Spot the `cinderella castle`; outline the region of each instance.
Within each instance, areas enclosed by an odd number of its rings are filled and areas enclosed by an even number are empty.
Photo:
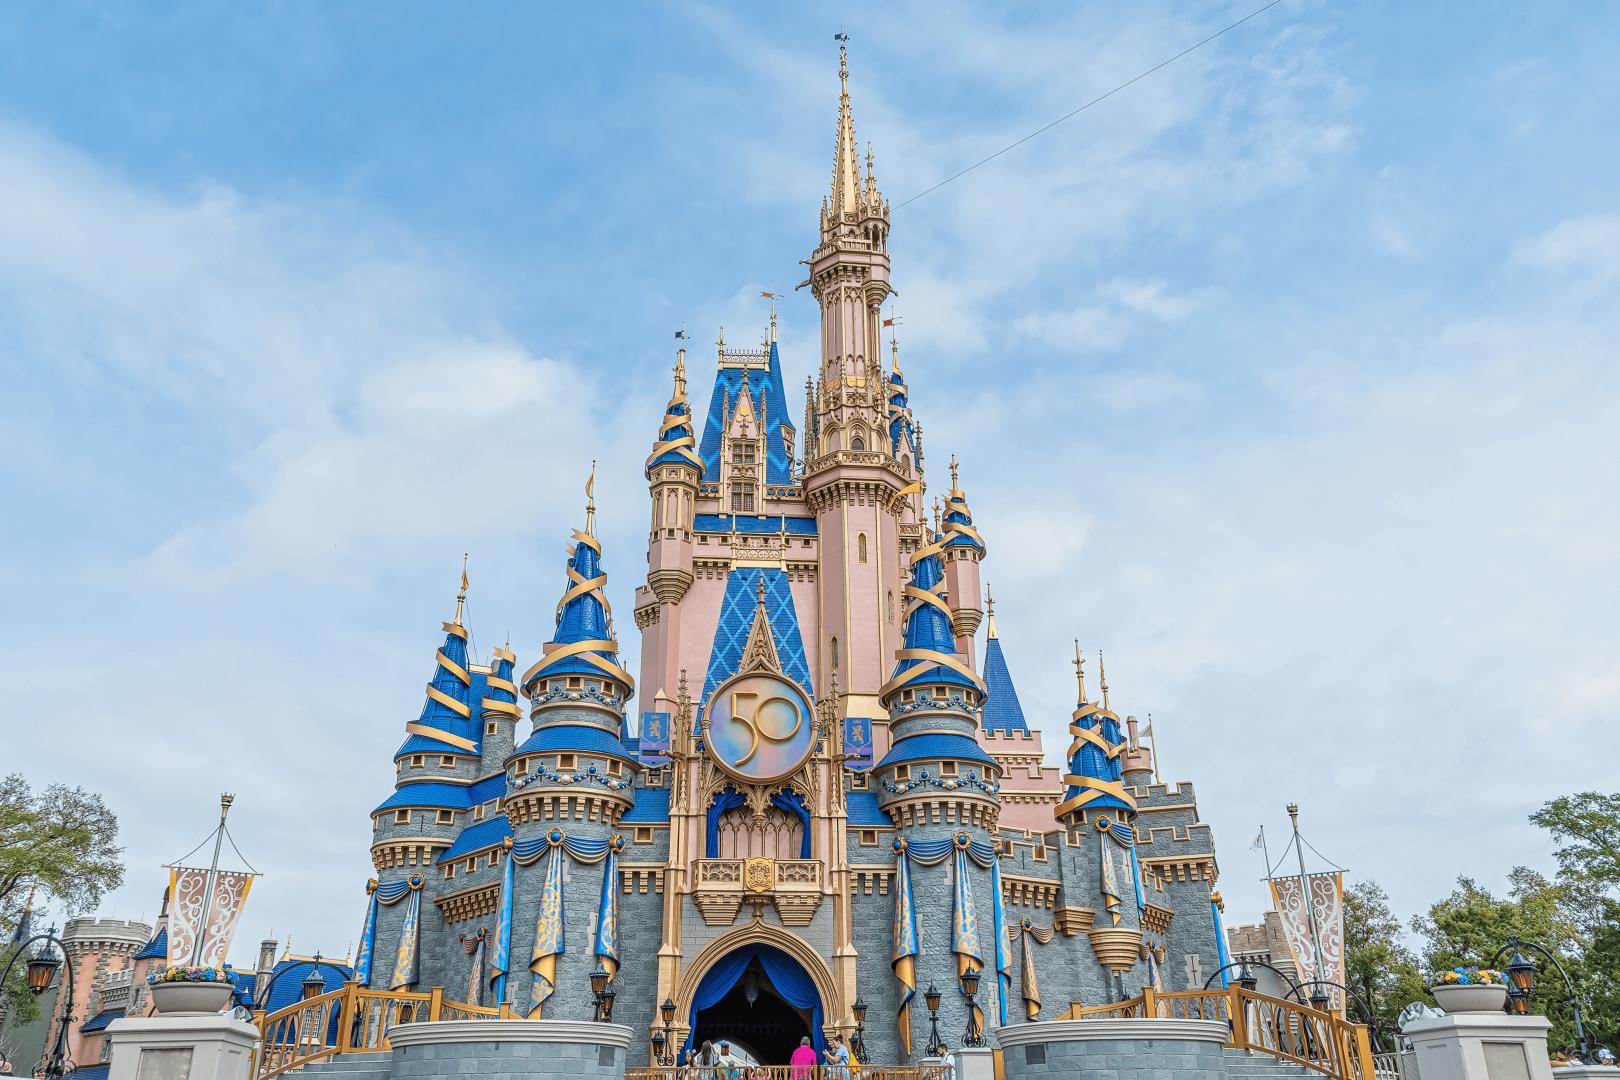
[[[1077,703],[1031,707],[1069,712],[1064,768],[1052,767],[1019,699],[980,577],[996,533],[975,521],[955,463],[930,471],[895,344],[883,341],[881,309],[890,292],[890,214],[867,152],[862,170],[842,53],[835,158],[806,282],[821,308],[820,353],[796,427],[773,328],[759,349],[720,347],[706,408],[694,408],[684,349],[644,468],[650,503],[646,578],[634,591],[639,663],[623,652],[604,586],[617,555],[602,548],[588,504],[560,580],[554,634],[529,658],[498,648],[487,659],[470,656],[462,603],[445,627],[422,710],[395,755],[396,787],[373,811],[373,868],[355,978],[372,989],[426,989],[527,1017],[592,1019],[592,974],[607,974],[614,1020],[637,1031],[628,1063],[721,1037],[759,1061],[782,1063],[800,1039],[860,1033],[870,1062],[913,1062],[928,1053],[933,1021],[948,1042],[1142,992],[1202,988],[1226,963],[1213,841],[1190,786],[1160,784],[1134,719],[1113,712],[1100,657],[1091,689],[1077,649]],[[929,478],[946,490],[929,506]]]

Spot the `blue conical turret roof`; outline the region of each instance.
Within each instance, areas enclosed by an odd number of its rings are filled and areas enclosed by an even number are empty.
[[[891,678],[881,692],[885,695],[900,688],[940,683],[974,688],[982,693],[984,686],[961,661],[956,651],[950,616],[943,595],[944,572],[940,557],[942,537],[936,535],[933,542],[917,551],[911,564],[911,585],[907,590],[906,612],[902,651]]]
[[[668,403],[658,437],[646,461],[645,474],[650,479],[657,465],[669,463],[689,465],[702,472],[705,464],[695,451],[696,442],[691,412],[686,393],[685,350],[678,351],[675,373],[674,391]]]
[[[1064,801],[1055,809],[1055,816],[1060,820],[1073,811],[1111,809],[1133,816],[1136,811],[1135,800],[1123,783],[1123,757],[1126,747],[1118,717],[1107,707],[1107,677],[1103,676],[1104,701],[1101,706],[1087,701],[1082,673],[1079,684],[1079,700],[1068,729],[1073,737],[1069,750],[1069,765],[1064,780],[1066,788]],[[1077,672],[1084,665],[1077,656]]]
[[[587,510],[587,529],[573,531],[574,545],[570,552],[567,567],[567,586],[557,606],[556,630],[551,640],[546,644],[543,657],[524,674],[523,685],[527,689],[538,677],[564,674],[587,675],[615,680],[623,685],[627,693],[634,688],[634,680],[619,662],[612,628],[611,611],[604,590],[607,578],[601,567],[601,544],[593,533],[594,507],[593,502]]]
[[[983,673],[987,696],[983,714],[983,726],[986,730],[1022,733],[1028,733],[1029,729],[998,638],[992,633],[986,644]]]
[[[461,624],[466,578],[464,573],[462,593],[458,600],[456,621],[442,624],[446,635],[444,646],[437,652],[434,673],[427,687],[424,705],[418,720],[406,725],[409,736],[396,755],[425,752],[478,753],[481,726],[472,711],[471,692],[472,679],[468,669],[467,631]]]

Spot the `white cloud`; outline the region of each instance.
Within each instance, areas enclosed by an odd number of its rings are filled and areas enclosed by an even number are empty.
[[[1546,231],[1520,244],[1516,250],[1517,260],[1526,265],[1570,276],[1582,291],[1596,291],[1620,282],[1620,213],[1594,213],[1561,221]]]

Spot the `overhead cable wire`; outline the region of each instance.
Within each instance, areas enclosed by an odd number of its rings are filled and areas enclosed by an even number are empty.
[[[945,186],[1057,126],[1188,55],[1278,5],[1282,0],[1271,1],[1159,63],[1001,149],[920,192],[893,206],[894,211],[902,208]]]

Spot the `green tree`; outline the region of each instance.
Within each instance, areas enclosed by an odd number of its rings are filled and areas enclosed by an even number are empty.
[[[1603,892],[1614,892],[1620,885],[1620,794],[1584,792],[1559,797],[1547,803],[1529,817],[1532,823],[1549,831],[1561,845],[1555,852],[1563,876],[1571,880],[1586,883]]]
[[[122,848],[118,844],[118,821],[99,795],[58,783],[34,791],[19,773],[0,779],[0,933],[8,944],[32,895],[37,908],[51,903],[72,914],[93,908],[107,891],[123,882]],[[23,989],[23,964],[20,960],[6,986],[0,989],[16,1023],[36,1013],[38,1004]],[[10,959],[11,947],[0,950],[0,963]]]
[[[1423,963],[1428,977],[1457,966],[1489,966],[1509,937],[1516,936],[1543,945],[1558,955],[1580,994],[1586,977],[1585,955],[1589,941],[1585,927],[1571,907],[1571,892],[1529,868],[1517,867],[1510,872],[1508,897],[1497,897],[1469,877],[1459,877],[1455,891],[1430,907],[1427,914],[1413,919],[1412,929],[1424,938]],[[1531,1010],[1546,1015],[1555,1025],[1549,1037],[1554,1046],[1575,1045],[1575,1029],[1564,981],[1543,958],[1533,957],[1538,963],[1538,977]]]
[[[1401,943],[1401,923],[1390,908],[1387,894],[1378,882],[1369,880],[1353,884],[1344,893],[1344,926],[1346,985],[1371,1007],[1379,1020],[1392,1024],[1400,1009],[1413,1000],[1429,1000],[1413,954]]]

